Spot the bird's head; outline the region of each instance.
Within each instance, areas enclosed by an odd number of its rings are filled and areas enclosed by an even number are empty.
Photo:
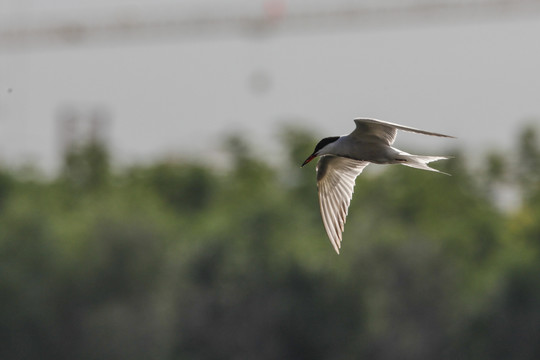
[[[316,157],[320,155],[327,154],[326,150],[328,146],[336,141],[341,137],[337,136],[333,136],[335,137],[330,137],[324,138],[318,142],[312,154],[306,159],[302,165],[302,167],[304,166]]]

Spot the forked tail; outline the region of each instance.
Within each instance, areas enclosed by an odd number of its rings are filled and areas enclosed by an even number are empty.
[[[432,162],[440,160],[448,159],[451,157],[441,156],[425,156],[408,154],[408,153],[401,152],[399,155],[398,161],[403,165],[419,169],[437,172],[450,176],[450,174],[440,171],[429,166],[428,164]]]

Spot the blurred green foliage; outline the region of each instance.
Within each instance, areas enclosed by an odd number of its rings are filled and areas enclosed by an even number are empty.
[[[0,359],[540,359],[540,149],[534,128],[525,129],[518,141],[517,156],[488,154],[484,171],[470,171],[464,153],[439,164],[451,177],[395,166],[387,167],[384,172],[367,172],[358,178],[346,228],[341,256],[334,253],[320,220],[313,165],[302,169],[298,166],[315,145],[314,136],[300,129],[286,128],[282,135],[288,161],[278,169],[255,157],[242,138],[230,138],[226,145],[232,164],[228,171],[218,170],[195,161],[163,162],[120,170],[110,168],[107,150],[93,143],[66,154],[64,167],[56,180],[27,179],[7,170],[0,171]],[[525,196],[520,208],[502,212],[491,198],[501,183],[511,184]]]

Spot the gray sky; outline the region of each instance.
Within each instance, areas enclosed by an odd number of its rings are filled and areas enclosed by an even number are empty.
[[[458,141],[404,134],[398,138],[398,147],[434,155],[459,145],[481,152],[493,148],[510,149],[522,123],[540,119],[540,16],[518,18],[419,24],[370,28],[350,28],[271,34],[260,36],[214,36],[120,43],[39,47],[19,50],[0,50],[0,161],[9,164],[31,162],[44,169],[54,169],[58,164],[57,118],[62,109],[71,107],[83,112],[98,108],[108,112],[112,120],[108,137],[117,162],[126,163],[173,154],[211,159],[218,154],[222,135],[238,130],[264,151],[277,151],[277,130],[285,123],[313,129],[316,133],[326,136],[348,133],[354,126],[352,119],[358,116],[372,117],[458,136]],[[21,13],[32,21],[31,13],[56,3],[51,12],[68,9],[67,1],[48,2],[4,0],[0,8],[4,19],[11,13]]]

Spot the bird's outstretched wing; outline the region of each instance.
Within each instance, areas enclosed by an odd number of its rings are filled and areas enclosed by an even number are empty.
[[[333,246],[338,254],[341,246],[342,234],[354,188],[356,178],[368,164],[368,162],[330,155],[321,157],[317,165],[317,179],[319,199],[322,219],[327,233]]]
[[[453,136],[417,129],[379,120],[366,118],[359,118],[354,120],[356,124],[356,129],[350,134],[353,136],[365,139],[371,137],[375,137],[381,140],[388,145],[392,145],[396,137],[398,129],[405,131],[418,133],[433,136],[453,138]]]

